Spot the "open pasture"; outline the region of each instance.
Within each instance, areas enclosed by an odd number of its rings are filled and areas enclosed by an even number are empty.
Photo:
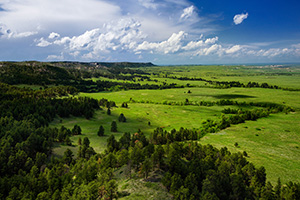
[[[227,146],[231,152],[244,151],[249,155],[248,159],[257,166],[265,166],[267,173],[267,178],[274,186],[279,176],[284,184],[288,181],[298,181],[300,172],[300,113],[300,92],[277,89],[251,88],[234,88],[222,89],[206,87],[205,82],[199,81],[184,81],[155,75],[151,75],[160,82],[170,83],[175,82],[179,85],[193,84],[197,87],[190,87],[160,90],[134,90],[96,93],[83,93],[79,95],[99,99],[103,98],[115,101],[118,107],[112,109],[112,115],[107,115],[105,110],[97,111],[92,119],[74,118],[63,119],[61,124],[58,118],[50,125],[58,127],[63,125],[71,129],[76,123],[82,127],[83,136],[75,136],[71,138],[75,149],[78,137],[88,136],[91,142],[91,146],[98,152],[102,152],[106,147],[106,140],[110,134],[114,134],[118,140],[124,132],[135,133],[139,128],[148,136],[156,127],[162,127],[166,130],[177,129],[181,127],[192,129],[199,128],[202,122],[208,119],[219,120],[224,108],[237,108],[237,106],[211,106],[173,105],[176,103],[209,101],[213,102],[225,99],[241,102],[268,102],[287,105],[294,108],[295,112],[287,114],[282,113],[272,114],[268,117],[232,126],[217,133],[208,134],[199,141],[203,144],[211,144],[219,148]],[[273,72],[279,73],[280,69],[253,69],[253,71],[247,67],[214,66],[210,68],[206,66],[193,66],[181,67],[157,67],[144,69],[145,71],[187,77],[203,77],[208,80],[227,81],[239,81],[245,83],[250,81],[291,88],[300,88],[298,68],[293,75],[287,75],[287,69],[282,69],[285,75],[277,75]],[[118,126],[118,133],[110,133],[110,125],[113,120],[117,121]],[[102,137],[96,136],[100,125],[104,126],[106,136]],[[119,123],[117,120],[121,112],[127,119],[127,123]],[[129,108],[121,108],[122,102],[128,102]],[[233,146],[236,141],[240,145],[237,147]],[[245,107],[242,109],[253,109],[253,107]],[[59,152],[59,147],[54,150]]]

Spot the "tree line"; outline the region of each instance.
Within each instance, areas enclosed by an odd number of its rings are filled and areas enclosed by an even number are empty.
[[[269,111],[274,113],[281,112],[285,112],[287,113],[296,111],[295,110],[295,109],[291,107],[286,105],[268,102],[240,102],[232,100],[226,99],[222,99],[218,101],[191,101],[187,99],[184,101],[179,102],[171,101],[164,100],[163,102],[156,102],[149,100],[137,100],[130,98],[128,102],[131,103],[138,103],[155,104],[159,104],[175,106],[189,106],[187,105],[196,106],[209,106],[207,107],[214,106],[228,106],[233,105],[231,106],[251,107],[260,107],[265,108]]]
[[[275,85],[271,85],[267,83],[261,83],[261,84],[257,82],[251,81],[245,84],[238,81],[218,81],[208,80],[203,78],[191,77],[185,77],[169,76],[165,76],[172,79],[174,79],[188,81],[203,81],[208,83],[209,84],[213,85],[218,88],[229,88],[234,87],[253,88],[262,88],[275,89],[279,89],[293,91],[299,91],[300,89],[294,88],[288,88],[282,87]]]

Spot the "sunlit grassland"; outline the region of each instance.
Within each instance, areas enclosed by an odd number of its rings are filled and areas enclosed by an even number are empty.
[[[290,114],[276,114],[272,115],[267,118],[260,119],[256,121],[248,121],[243,124],[235,125],[215,134],[208,134],[199,141],[203,144],[211,144],[219,148],[226,146],[231,152],[246,151],[249,155],[248,160],[252,162],[257,166],[264,166],[266,169],[268,181],[272,181],[273,186],[276,182],[279,176],[284,184],[290,181],[300,181],[300,139],[299,135],[300,131],[300,113],[292,113]],[[234,146],[235,141],[239,144],[238,148]]]
[[[219,65],[213,66],[181,66],[159,67],[149,68],[143,69],[147,72],[153,72],[157,71],[162,74],[166,74],[170,76],[184,77],[195,78],[203,78],[208,80],[217,81],[238,81],[242,83],[254,82],[263,83],[267,83],[272,85],[276,85],[282,87],[296,88],[300,89],[300,68],[291,66],[292,67],[282,68],[263,67],[251,66],[225,66]],[[199,81],[190,81],[190,84],[197,83],[194,85],[198,85]],[[200,83],[204,84],[204,82],[200,82]]]
[[[288,74],[298,74],[299,76],[300,71],[299,67],[292,66],[288,66],[284,68],[265,66],[249,66],[239,65],[241,66],[236,65],[230,66],[232,65],[202,65],[198,66],[159,66],[155,67],[139,68],[149,73],[156,73],[173,74],[181,76],[195,77],[212,76],[223,76],[221,75],[234,76],[240,75],[247,76],[252,76],[266,74],[272,75],[281,74],[279,75]]]
[[[167,130],[183,128],[198,128],[203,120],[210,119],[218,119],[222,113],[221,111],[230,106],[214,106],[210,107],[198,106],[181,106],[163,105],[172,102],[183,102],[218,101],[222,99],[227,99],[242,102],[269,102],[288,105],[296,109],[293,113],[286,114],[282,113],[269,115],[269,117],[232,126],[215,134],[208,134],[199,141],[203,144],[211,144],[219,148],[227,145],[231,152],[246,151],[249,155],[248,160],[254,163],[257,167],[264,166],[267,171],[267,178],[274,185],[279,176],[283,183],[300,180],[300,100],[300,92],[259,88],[230,88],[226,89],[208,88],[204,81],[183,81],[163,77],[163,75],[151,75],[152,79],[158,79],[157,85],[164,82],[182,85],[190,84],[197,87],[157,90],[135,90],[94,93],[82,93],[78,96],[85,96],[98,99],[105,98],[116,102],[118,107],[112,109],[112,115],[107,115],[105,110],[97,111],[92,119],[88,120],[81,118],[66,118],[61,120],[57,119],[50,125],[58,127],[62,125],[72,129],[75,124],[81,125],[83,135],[71,137],[74,145],[72,148],[76,150],[78,137],[88,136],[91,142],[91,146],[98,152],[102,152],[106,147],[106,141],[109,135],[114,134],[117,140],[125,132],[135,133],[139,128],[148,136],[156,127],[162,127]],[[243,66],[200,66],[182,66],[178,67],[161,67],[145,68],[145,71],[179,76],[196,77],[219,81],[239,81],[243,83],[252,82],[266,83],[290,88],[300,88],[300,81],[297,69],[291,69],[296,73],[292,75],[277,75],[273,73],[291,73],[286,69],[269,69],[251,68]],[[118,123],[118,133],[110,133],[110,127],[113,120],[117,121],[121,112],[127,119],[126,123]],[[106,136],[102,137],[96,136],[100,125],[104,126]],[[55,148],[54,153],[62,154],[66,146]],[[121,108],[122,102],[128,102],[129,108]],[[140,103],[130,103],[130,98]],[[233,146],[236,141],[240,147]]]
[[[121,83],[127,83],[138,84],[138,83],[142,85],[147,85],[145,84],[154,85],[161,85],[162,83],[158,81],[154,81],[155,77],[154,79],[150,81],[146,80],[147,79],[142,80],[139,78],[135,78],[134,80],[136,81],[125,80],[111,79],[104,77],[98,77],[100,78],[95,78],[85,79],[87,80],[91,80],[95,82],[99,80],[102,81],[107,81]]]
[[[175,128],[177,131],[180,127],[193,128],[199,128],[202,121],[208,118],[213,119],[217,119],[223,108],[217,106],[207,107],[183,106],[173,106],[149,104],[141,104],[135,103],[133,104],[129,104],[129,108],[113,108],[110,115],[105,114],[107,110],[97,111],[92,119],[88,120],[84,118],[73,117],[62,119],[62,123],[57,117],[50,125],[59,128],[63,125],[71,130],[75,124],[80,126],[83,134],[79,136],[75,136],[71,137],[73,144],[77,145],[78,138],[87,136],[91,142],[91,146],[95,149],[96,152],[103,152],[106,147],[106,140],[112,133],[118,140],[124,132],[136,133],[138,129],[142,130],[148,137],[152,131],[158,127],[162,127],[169,131]],[[110,130],[112,121],[117,121],[118,132],[113,134]],[[97,133],[101,124],[105,130],[105,137],[98,137]],[[123,113],[127,119],[127,122],[123,123],[118,122],[118,118],[121,113]],[[55,152],[58,154],[64,153],[57,150],[60,148],[55,148]],[[147,125],[149,121],[151,125]]]
[[[165,101],[176,102],[183,102],[187,99],[190,101],[217,101],[223,99],[228,99],[236,101],[255,102],[271,102],[281,104],[285,104],[296,108],[300,108],[300,101],[298,100],[300,97],[300,91],[289,91],[269,89],[257,88],[231,88],[227,89],[205,88],[180,88],[178,89],[154,90],[134,90],[113,92],[93,93],[83,93],[80,95],[91,97],[98,99],[105,98],[116,102],[117,103],[127,102],[131,99],[139,101],[151,101],[161,103]],[[189,89],[191,93],[187,93]]]

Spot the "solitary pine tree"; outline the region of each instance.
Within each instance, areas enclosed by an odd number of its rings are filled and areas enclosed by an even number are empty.
[[[120,123],[121,122],[126,122],[126,119],[123,113],[121,113],[118,119]]]
[[[125,102],[123,102],[121,106],[121,107],[126,108],[128,108],[128,104]]]
[[[72,134],[75,135],[81,135],[81,131],[82,131],[80,127],[81,126],[78,126],[77,124],[73,126],[75,127],[72,129]]]
[[[111,124],[111,132],[117,132],[117,125],[116,121],[113,121]]]
[[[109,107],[107,110],[107,115],[111,115],[111,111]]]
[[[113,132],[118,132],[117,123],[118,122],[114,121],[111,123],[111,127],[110,131]]]
[[[105,131],[103,126],[101,124],[98,131],[98,136],[104,136],[104,131]]]

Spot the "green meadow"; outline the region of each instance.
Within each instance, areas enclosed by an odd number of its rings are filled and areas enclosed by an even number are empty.
[[[97,111],[92,119],[88,120],[74,117],[54,120],[50,125],[57,127],[64,126],[71,129],[75,124],[80,125],[83,135],[70,137],[73,143],[72,150],[76,153],[78,138],[87,136],[96,152],[103,152],[106,147],[106,141],[109,135],[113,134],[118,140],[124,132],[134,133],[139,129],[148,136],[156,127],[161,127],[168,131],[182,127],[192,129],[198,129],[202,122],[208,119],[219,120],[224,108],[238,108],[235,106],[207,106],[175,105],[171,102],[183,102],[218,101],[222,99],[227,99],[242,102],[270,102],[293,107],[296,111],[288,114],[282,113],[272,114],[268,117],[235,125],[215,133],[207,134],[198,141],[202,144],[211,144],[219,148],[226,146],[231,152],[246,151],[248,155],[248,160],[252,162],[257,166],[265,166],[268,180],[274,185],[279,176],[284,184],[289,181],[298,181],[300,177],[300,92],[277,89],[253,88],[229,88],[225,89],[213,88],[202,81],[182,81],[170,78],[168,76],[204,78],[208,80],[227,81],[239,81],[243,83],[251,82],[266,83],[286,88],[300,89],[300,69],[295,67],[287,68],[268,68],[237,66],[173,66],[171,67],[140,68],[150,74],[151,79],[159,80],[157,84],[164,82],[185,85],[189,84],[195,87],[159,90],[134,90],[93,93],[80,93],[79,95],[99,99],[104,98],[116,102],[117,107],[112,108],[111,115],[107,115],[105,109]],[[62,155],[65,149],[70,147],[61,145],[54,149],[55,154]],[[110,132],[111,122],[117,120],[118,132],[114,133]],[[101,137],[97,136],[97,132],[101,124],[105,130],[105,136]],[[124,123],[118,122],[118,117],[122,112],[128,120]],[[128,108],[121,108],[122,102],[128,102]],[[233,146],[237,141],[238,147]],[[251,106],[244,109],[253,109]]]

